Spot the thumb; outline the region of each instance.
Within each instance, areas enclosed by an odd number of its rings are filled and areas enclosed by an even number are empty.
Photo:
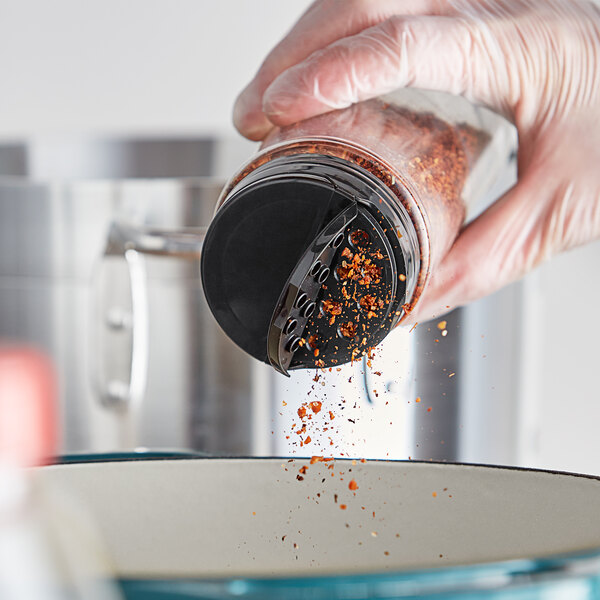
[[[263,109],[268,118],[278,126],[287,125],[331,110],[344,108],[352,104],[407,86],[443,91],[464,96],[473,101],[482,103],[506,113],[509,84],[506,61],[489,29],[481,27],[478,21],[439,16],[395,16],[356,35],[344,38],[312,54],[302,62],[286,70],[273,81],[264,94]]]

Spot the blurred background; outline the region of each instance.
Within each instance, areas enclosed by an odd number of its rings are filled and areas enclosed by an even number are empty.
[[[450,460],[530,466],[600,474],[600,435],[599,349],[600,243],[557,257],[521,282],[438,321],[420,324],[414,331],[395,330],[378,350],[373,369],[358,365],[313,382],[314,373],[300,373],[287,380],[242,354],[223,336],[204,303],[198,269],[202,238],[224,180],[258,148],[236,135],[230,116],[234,99],[268,52],[309,4],[306,0],[142,1],[0,1],[0,340],[31,342],[51,355],[59,378],[63,452],[122,450],[134,447],[197,449],[214,453],[269,455],[336,453],[358,456]],[[313,397],[346,412],[339,423],[334,446],[316,436],[310,450],[296,447],[290,433],[296,411],[312,387]],[[499,180],[487,202],[513,183],[514,165]],[[436,325],[446,319],[445,337]]]

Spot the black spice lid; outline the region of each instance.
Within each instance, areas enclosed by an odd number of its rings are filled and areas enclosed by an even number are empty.
[[[288,369],[336,366],[358,357],[381,341],[397,321],[404,298],[404,285],[399,276],[404,270],[403,256],[398,243],[398,237],[374,203],[344,191],[330,179],[311,176],[290,175],[259,180],[233,194],[218,211],[208,230],[202,251],[202,281],[209,307],[226,334],[247,353],[287,374]]]

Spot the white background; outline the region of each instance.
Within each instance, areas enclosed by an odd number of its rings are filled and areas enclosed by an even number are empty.
[[[266,54],[310,3],[306,0],[89,0],[0,0],[0,139],[35,134],[159,134],[163,133],[235,135],[230,120],[232,104],[238,92],[251,78]]]

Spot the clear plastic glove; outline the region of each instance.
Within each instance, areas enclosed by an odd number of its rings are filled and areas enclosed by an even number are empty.
[[[440,266],[436,270],[409,321],[425,320],[488,294],[517,279],[554,254],[600,238],[600,10],[594,3],[575,0],[321,0],[312,5],[282,42],[269,55],[255,77],[237,99],[233,118],[240,132],[251,139],[263,139],[274,126],[281,126],[408,86],[457,93],[506,115],[516,126],[519,134],[519,182],[480,216],[464,228]]]

